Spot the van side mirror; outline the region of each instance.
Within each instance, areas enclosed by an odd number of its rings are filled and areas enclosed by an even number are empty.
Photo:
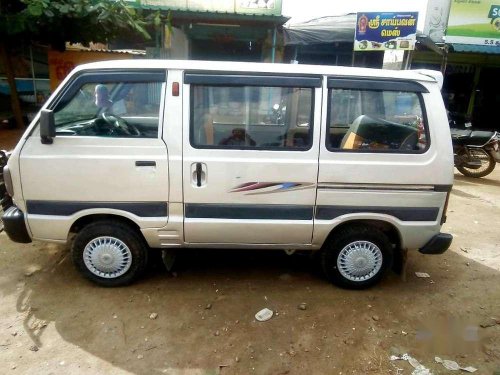
[[[53,144],[53,139],[56,135],[55,128],[55,120],[53,110],[43,109],[40,115],[40,128],[41,144]]]

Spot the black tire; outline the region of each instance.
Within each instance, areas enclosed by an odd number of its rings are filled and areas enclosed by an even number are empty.
[[[482,164],[485,164],[479,169],[472,169],[462,166],[455,167],[464,175],[468,177],[479,178],[484,177],[490,174],[494,169],[496,165],[495,159],[487,152],[481,149],[471,150],[470,151],[474,157],[480,159]]]
[[[353,225],[342,229],[337,233],[326,243],[321,255],[321,263],[323,271],[327,278],[334,284],[341,287],[349,289],[364,289],[372,286],[379,282],[385,273],[392,265],[393,255],[392,246],[386,235],[376,228],[366,225]],[[342,250],[348,245],[356,241],[365,241],[375,245],[380,250],[382,261],[380,269],[368,278],[361,280],[352,280],[344,276],[339,269],[337,261]]]
[[[105,220],[101,220],[91,223],[82,228],[75,236],[71,249],[73,262],[77,268],[84,277],[101,286],[108,287],[114,287],[128,285],[143,273],[147,265],[148,249],[142,236],[132,227],[119,221]],[[109,236],[120,240],[127,246],[131,254],[131,263],[127,271],[119,276],[111,278],[102,277],[92,272],[87,266],[84,260],[84,251],[87,245],[93,240],[104,236]]]

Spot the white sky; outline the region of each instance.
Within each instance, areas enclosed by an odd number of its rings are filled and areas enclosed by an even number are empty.
[[[359,12],[376,12],[374,11],[384,12],[415,11],[419,12],[417,30],[423,30],[427,5],[427,0],[282,0],[282,15],[289,17],[293,17],[287,23],[293,23],[305,21],[315,18]]]

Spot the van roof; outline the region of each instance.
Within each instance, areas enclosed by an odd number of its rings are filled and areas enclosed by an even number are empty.
[[[437,82],[436,78],[429,74],[424,74],[416,70],[401,70],[403,71],[381,69],[350,67],[318,65],[294,64],[272,63],[238,62],[205,61],[195,60],[175,60],[141,59],[125,59],[119,60],[103,61],[79,65],[74,71],[101,69],[168,69],[191,70],[243,72],[303,74],[368,77],[392,78],[431,82]],[[435,74],[441,74],[437,70]]]

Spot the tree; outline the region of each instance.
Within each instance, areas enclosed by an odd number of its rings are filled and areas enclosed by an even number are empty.
[[[159,26],[161,21],[159,12],[144,15],[141,10],[137,10],[127,5],[124,0],[109,0],[105,1],[87,0],[0,0],[0,54],[10,88],[12,109],[18,128],[23,126],[22,115],[14,77],[11,58],[12,51],[20,46],[32,43],[37,43],[50,46],[55,49],[64,50],[65,42],[77,42],[85,44],[92,42],[107,42],[118,36],[131,35],[139,35],[146,39],[151,39],[146,27],[150,23]]]

